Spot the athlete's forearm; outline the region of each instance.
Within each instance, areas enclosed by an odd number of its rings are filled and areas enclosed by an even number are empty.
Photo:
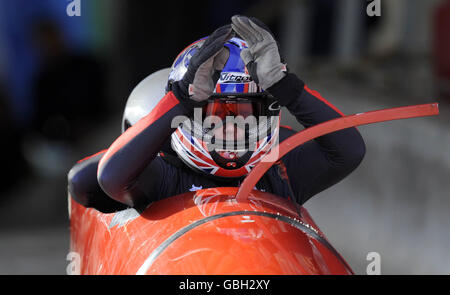
[[[361,162],[365,154],[365,143],[357,128],[349,128],[322,136],[295,149],[285,156],[286,160],[287,171],[293,186],[298,195],[296,196],[299,203],[304,203],[307,199],[340,181],[355,169]],[[309,89],[302,81],[292,74],[289,75],[268,90],[283,105],[288,109],[305,128],[343,116],[345,115],[326,100],[317,92]]]
[[[340,110],[325,99],[316,91],[310,89],[294,74],[288,74],[286,77],[268,90],[279,102],[279,103],[287,108],[305,128],[340,117],[345,116]],[[350,128],[344,130],[326,135],[321,137],[316,140],[324,151],[328,153],[331,158],[341,162],[342,157],[351,157],[356,154],[354,150],[365,150],[364,142],[359,132],[356,128]]]
[[[150,163],[154,160],[164,143],[169,137],[174,130],[172,127],[172,120],[177,116],[187,115],[188,111],[177,99],[172,92],[168,92],[166,95],[150,113],[124,132],[120,137],[116,139],[102,158],[99,164],[97,175],[99,184],[108,195],[117,200],[130,206],[136,205],[133,194],[138,177]]]

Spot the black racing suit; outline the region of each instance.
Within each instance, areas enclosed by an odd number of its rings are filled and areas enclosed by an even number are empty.
[[[105,212],[110,212],[131,206],[142,210],[151,202],[197,189],[226,186],[239,186],[242,179],[225,180],[212,178],[191,169],[179,161],[173,161],[174,156],[163,156],[159,153],[164,145],[168,144],[172,132],[171,121],[176,115],[189,115],[193,109],[188,103],[181,101],[170,91],[149,114],[127,130],[108,149],[77,163],[69,173],[69,191],[75,200],[88,207],[93,207]],[[340,181],[352,172],[361,162],[365,153],[365,144],[357,128],[349,128],[319,137],[296,148],[282,158],[290,184],[282,177],[277,166],[271,167],[256,185],[256,189],[272,193],[279,196],[294,199],[300,206],[313,196]],[[341,112],[318,94],[309,88],[293,74],[289,74],[268,90],[278,101],[280,105],[285,106],[305,128],[342,116]],[[296,133],[287,128],[280,128],[280,142]]]

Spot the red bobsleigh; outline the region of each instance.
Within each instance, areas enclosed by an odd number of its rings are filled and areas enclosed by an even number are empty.
[[[172,197],[153,203],[141,214],[132,208],[114,213],[105,214],[91,208],[86,208],[69,198],[71,227],[71,250],[80,255],[80,274],[115,274],[242,275],[249,274],[256,275],[353,274],[351,268],[329,242],[305,209],[288,200],[269,193],[252,190],[260,177],[280,158],[298,145],[328,133],[355,126],[385,121],[435,115],[439,113],[436,103],[361,113],[332,120],[306,129],[287,139],[271,151],[250,173],[240,187],[225,187],[199,190]]]

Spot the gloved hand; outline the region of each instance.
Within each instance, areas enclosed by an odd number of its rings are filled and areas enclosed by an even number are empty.
[[[241,50],[241,57],[245,63],[250,74],[254,81],[265,90],[266,90],[284,77],[287,71],[286,65],[282,62],[279,51],[278,45],[268,27],[256,18],[251,18],[237,15],[232,17],[232,29],[248,43],[248,48]]]
[[[229,56],[229,51],[223,46],[234,34],[230,24],[216,29],[206,40],[190,59],[187,71],[181,80],[174,82],[171,89],[179,100],[187,100],[189,99],[198,102],[206,101],[213,93],[217,81],[214,81],[213,77],[215,72],[222,70]]]

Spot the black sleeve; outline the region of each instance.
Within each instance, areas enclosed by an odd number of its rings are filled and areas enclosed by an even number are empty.
[[[166,171],[161,159],[154,161],[157,155],[164,143],[170,136],[177,126],[173,126],[172,121],[175,117],[180,116],[185,118],[193,112],[194,106],[185,101],[179,101],[170,90],[166,95],[150,113],[134,125],[126,130],[109,148],[105,155],[102,158],[99,165],[97,177],[101,187],[109,196],[118,201],[133,207],[140,208],[152,201],[156,200],[161,193],[160,181],[164,176]]]
[[[106,151],[101,152],[80,161],[72,167],[68,174],[68,191],[73,199],[80,204],[89,208],[94,208],[104,213],[109,213],[128,208],[127,206],[112,199],[101,189],[97,180],[97,171],[98,163]]]
[[[290,152],[282,159],[286,166],[288,175],[297,200],[301,204],[305,203],[308,199],[340,181],[358,167],[365,154],[365,143],[357,128],[348,128],[343,130],[328,134],[306,143]],[[333,119],[344,116],[338,109],[322,97],[318,92],[311,90],[295,75],[291,73],[267,90],[279,101],[279,103],[288,109],[305,128]]]

